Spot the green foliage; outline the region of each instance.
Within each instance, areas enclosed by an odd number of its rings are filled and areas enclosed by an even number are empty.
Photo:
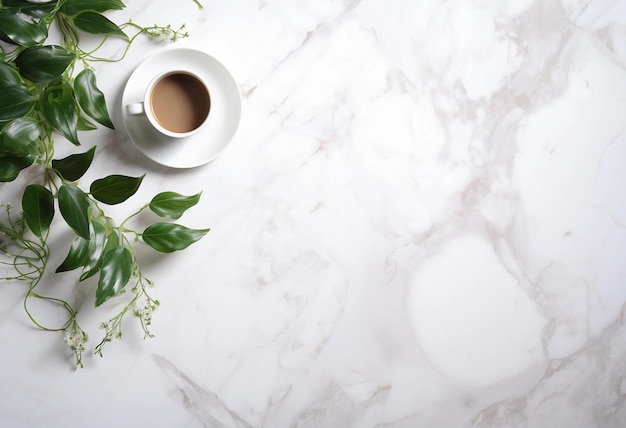
[[[81,178],[89,168],[93,160],[96,147],[94,146],[86,152],[77,154],[73,154],[59,160],[53,159],[51,164],[53,169],[65,180],[70,181],[75,181]]]
[[[36,101],[35,97],[31,93],[26,87],[22,86],[21,78],[16,69],[7,63],[0,63],[0,92],[3,94],[0,98],[0,123],[6,121],[22,117],[30,112]]]
[[[114,10],[121,10],[125,8],[125,4],[119,0],[66,0],[62,6],[60,11],[69,16],[73,16],[78,14],[83,11],[104,12]]]
[[[78,131],[89,131],[94,130],[98,128],[96,124],[95,124],[89,119],[81,112],[78,116],[77,127]]]
[[[40,95],[40,105],[41,111],[51,127],[59,132],[76,146],[80,145],[77,132],[78,119],[77,108],[72,87],[66,83],[61,84],[49,87]]]
[[[7,62],[2,62],[0,65],[0,88],[5,88],[9,86],[20,85],[21,83],[21,78],[18,72],[11,66]]]
[[[74,83],[74,91],[79,104],[85,113],[97,122],[109,128],[115,129],[109,115],[106,105],[104,94],[98,88],[96,84],[96,77],[94,72],[89,69],[85,69],[76,76]]]
[[[7,123],[0,133],[0,156],[25,156],[38,154],[38,146],[37,141],[41,132],[38,122],[32,118],[19,118]]]
[[[47,231],[54,217],[54,198],[51,192],[43,186],[36,184],[31,184],[25,188],[22,199],[22,206],[24,219],[32,232],[39,237],[43,237]]]
[[[0,182],[9,182],[14,181],[22,170],[32,165],[36,159],[36,155],[29,155],[25,156],[6,156],[0,157]]]
[[[60,188],[58,192],[58,199],[59,209],[68,226],[73,229],[78,236],[88,240],[90,239],[90,220],[89,210],[90,206],[88,196],[78,187],[71,184],[64,183]]]
[[[197,230],[188,228],[184,226],[172,223],[159,222],[147,227],[142,234],[143,241],[156,250],[163,253],[168,253],[184,249],[204,236],[210,229]]]
[[[16,85],[12,85],[10,86],[0,87],[2,95],[0,98],[0,122],[19,118],[29,113],[35,104],[35,99],[27,88]]]
[[[52,81],[62,76],[70,64],[74,62],[77,55],[60,46],[52,45],[30,46],[22,51],[16,58],[15,63],[20,73],[24,78],[36,83],[43,83]]]
[[[153,337],[149,330],[152,314],[159,304],[147,291],[154,284],[143,275],[135,254],[135,246],[143,242],[159,252],[166,253],[184,249],[203,237],[210,229],[193,229],[173,223],[154,223],[141,233],[126,225],[137,214],[148,210],[161,217],[180,218],[185,211],[198,203],[200,194],[188,196],[169,191],[160,193],[119,224],[105,213],[103,206],[123,203],[137,193],[146,174],[137,177],[115,174],[92,181],[88,193],[80,182],[93,164],[96,147],[55,160],[55,137],[59,134],[75,146],[79,146],[82,132],[98,128],[96,124],[113,129],[104,93],[99,89],[92,61],[118,61],[123,59],[135,38],[142,35],[172,42],[187,36],[183,26],[174,30],[171,25],[142,27],[131,21],[118,26],[103,14],[109,11],[125,9],[122,0],[1,0],[0,5],[0,39],[7,43],[0,51],[0,182],[12,182],[27,168],[31,168],[21,199],[22,216],[14,216],[9,204],[0,206],[6,209],[6,223],[0,222],[0,234],[8,263],[0,258],[0,263],[13,269],[14,274],[0,278],[25,282],[28,286],[23,305],[27,315],[36,327],[49,331],[61,331],[79,366],[88,336],[78,324],[77,310],[64,300],[44,295],[35,290],[42,282],[49,258],[48,238],[51,228],[64,225],[75,234],[70,247],[65,249],[66,257],[56,269],[57,275],[77,275],[77,280],[89,287],[89,278],[97,278],[94,306],[98,307],[126,291],[130,296],[127,303],[117,315],[102,324],[105,334],[94,351],[101,356],[104,344],[122,336],[122,320],[130,313],[139,319],[146,337]],[[28,308],[28,302],[32,297],[64,306],[68,316],[67,322],[57,327],[44,326],[33,317]],[[98,58],[95,53],[111,36],[127,42],[120,59]],[[84,33],[100,36],[103,40],[96,51],[81,50],[79,36]],[[61,33],[58,44],[46,43],[53,23]],[[54,222],[56,206],[63,220]],[[128,29],[137,31],[131,36]]]
[[[43,42],[48,36],[48,28],[46,22],[31,14],[27,14],[18,8],[7,8],[0,10],[0,27],[4,39],[18,45],[29,46],[33,46]]]
[[[107,246],[107,235],[106,228],[101,224],[94,221],[92,223],[90,239],[87,246],[88,251],[82,261],[82,265],[84,268],[79,278],[80,281],[83,281],[97,273],[102,262],[102,257]]]
[[[111,175],[101,179],[96,180],[91,184],[90,191],[93,197],[99,201],[109,205],[115,205],[123,202],[136,193],[145,175],[145,174],[139,177],[131,177],[120,175]]]
[[[76,236],[71,246],[68,254],[61,264],[56,270],[56,273],[70,271],[85,266],[90,255],[90,250],[89,246],[92,241],[83,238],[79,236]]]
[[[50,16],[56,6],[56,2],[52,1],[47,2],[41,1],[15,0],[3,0],[2,3],[3,10],[6,10],[14,12],[19,12],[35,18],[42,19]]]
[[[185,196],[175,192],[163,192],[156,195],[150,202],[149,207],[154,213],[162,217],[169,217],[175,219],[180,218],[185,211],[198,203],[201,195],[200,193],[190,196]]]
[[[96,298],[95,305],[99,306],[122,290],[130,280],[133,262],[131,254],[127,248],[121,247],[117,247],[107,251],[103,257],[98,284],[96,291]]]
[[[87,33],[94,34],[101,34],[116,35],[126,39],[128,39],[128,37],[117,25],[101,14],[93,11],[86,11],[80,13],[73,18],[74,25],[79,29]]]

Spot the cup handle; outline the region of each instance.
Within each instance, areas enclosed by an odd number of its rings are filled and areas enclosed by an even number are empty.
[[[145,114],[144,102],[137,102],[139,103],[130,104],[126,106],[127,112],[130,115],[138,115]]]

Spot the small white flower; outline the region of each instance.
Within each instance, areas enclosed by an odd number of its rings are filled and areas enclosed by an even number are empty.
[[[84,345],[87,340],[87,334],[79,330],[73,329],[70,331],[66,331],[64,339],[67,344],[72,350],[77,351],[84,351],[85,349]]]
[[[142,323],[145,325],[150,325],[152,318],[152,314],[158,305],[158,302],[154,301],[150,299],[142,299],[136,301],[133,306],[133,311],[134,315],[141,319]]]

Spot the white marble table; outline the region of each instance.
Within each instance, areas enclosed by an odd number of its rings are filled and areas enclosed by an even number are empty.
[[[59,335],[35,330],[22,310],[23,284],[0,284],[0,427],[624,427],[626,417],[626,1],[556,0],[514,1],[317,0],[203,0],[206,9],[199,11],[191,0],[128,0],[126,10],[108,15],[117,22],[186,24],[191,37],[180,45],[198,47],[224,62],[240,85],[243,102],[242,122],[234,139],[218,159],[200,168],[175,170],[152,163],[130,143],[121,123],[120,94],[131,72],[147,55],[168,47],[139,39],[123,62],[98,65],[99,84],[106,93],[117,131],[99,130],[85,136],[86,145],[99,144],[93,176],[111,173],[148,174],[136,199],[140,201],[166,188],[188,194],[203,191],[201,202],[181,219],[190,227],[212,227],[211,233],[186,251],[163,256],[140,250],[146,274],[157,283],[153,293],[162,302],[151,325],[156,338],[145,340],[135,322],[127,322],[124,339],[108,344],[103,359],[90,354],[100,335],[97,324],[116,309],[115,301],[98,309],[85,302],[79,317],[90,335],[84,369],[73,370],[71,354]],[[77,285],[75,275],[50,273],[42,287],[66,287],[86,299],[94,285]],[[118,208],[121,214],[134,211],[135,204]],[[58,262],[64,250],[51,255]]]

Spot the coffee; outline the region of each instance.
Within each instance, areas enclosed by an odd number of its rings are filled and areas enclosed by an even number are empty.
[[[202,125],[208,116],[210,109],[210,96],[204,84],[195,77],[189,74],[177,72],[164,76],[157,82],[152,90],[150,98],[150,107],[157,122],[164,128],[172,132],[183,133],[193,131]]]

